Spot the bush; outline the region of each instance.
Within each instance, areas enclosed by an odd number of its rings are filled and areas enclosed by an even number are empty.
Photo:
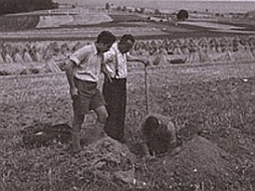
[[[0,76],[4,76],[9,75],[11,74],[4,70],[2,71],[0,71]]]
[[[181,21],[188,19],[189,15],[187,10],[180,10],[177,14],[177,19],[179,20],[183,20]]]
[[[8,14],[9,13],[13,13],[26,12],[38,10],[53,9],[58,7],[58,4],[53,2],[52,0],[42,0],[44,1],[38,0],[11,0],[13,1],[7,0],[2,0],[1,3],[0,11],[0,15]]]
[[[40,70],[36,68],[29,68],[29,72],[32,74],[39,74],[40,72]]]

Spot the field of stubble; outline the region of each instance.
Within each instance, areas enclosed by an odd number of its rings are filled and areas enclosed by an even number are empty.
[[[255,90],[254,63],[234,63],[230,64],[224,64],[196,66],[170,66],[163,68],[149,68],[149,111],[169,116],[180,130],[180,135],[183,142],[183,149],[175,156],[167,155],[151,161],[144,161],[137,155],[133,163],[134,177],[143,182],[143,186],[127,183],[118,184],[112,179],[105,179],[90,169],[86,163],[88,151],[79,155],[74,156],[65,151],[67,144],[56,144],[48,147],[32,148],[27,148],[23,145],[21,130],[29,126],[35,126],[40,123],[56,124],[61,123],[71,123],[72,116],[71,101],[68,92],[68,85],[64,74],[54,74],[11,77],[1,77],[0,82],[1,100],[0,117],[1,145],[0,156],[1,168],[0,189],[6,191],[27,190],[67,190],[170,190],[179,190],[183,191],[198,190],[204,191],[211,190],[216,191],[229,190],[233,191],[244,190],[254,190],[255,186],[255,160],[254,153],[255,147],[254,120],[255,108],[254,104],[255,98]],[[128,102],[126,128],[127,144],[133,153],[138,154],[135,142],[138,138],[137,133],[139,125],[145,114],[144,68],[140,68],[130,72],[128,80]],[[87,119],[93,121],[93,113]],[[87,128],[85,122],[83,128]]]

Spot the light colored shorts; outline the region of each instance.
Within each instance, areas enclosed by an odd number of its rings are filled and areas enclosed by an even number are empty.
[[[105,101],[102,94],[98,88],[97,89],[97,84],[96,82],[92,82],[80,80],[76,78],[74,80],[75,84],[78,89],[78,96],[74,97],[73,100],[73,106],[74,114],[79,115],[83,115],[89,113],[90,110],[94,110],[101,106],[105,105]]]

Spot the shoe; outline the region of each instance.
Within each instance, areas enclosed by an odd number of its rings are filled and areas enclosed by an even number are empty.
[[[66,148],[65,147],[64,151],[72,155],[75,155],[80,153],[81,149],[74,149],[72,144],[71,144]]]
[[[176,147],[172,150],[170,151],[170,155],[173,155],[171,156],[179,154],[182,150],[184,148],[182,146],[178,146]]]
[[[127,143],[126,137],[125,139],[124,137],[120,139],[116,139],[121,143],[123,144]]]
[[[72,146],[73,152],[75,152],[76,153],[81,151],[80,138],[80,133],[74,132],[72,132]]]

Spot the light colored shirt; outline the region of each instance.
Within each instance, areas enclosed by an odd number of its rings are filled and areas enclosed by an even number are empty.
[[[105,67],[110,77],[119,79],[126,78],[127,76],[127,55],[130,53],[125,53],[123,54],[119,51],[117,42],[115,42],[110,49],[110,50],[104,53],[104,61]]]
[[[78,50],[69,56],[69,59],[73,61],[76,65],[75,69],[74,70],[74,76],[79,79],[82,80],[94,82],[98,82],[99,80],[100,75],[101,71],[101,65],[103,60],[103,56],[102,54],[98,54],[95,44],[93,43],[94,44],[87,45]]]

